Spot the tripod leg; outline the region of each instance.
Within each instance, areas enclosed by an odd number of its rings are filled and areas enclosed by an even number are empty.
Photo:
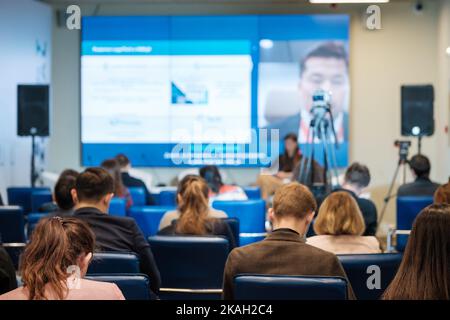
[[[392,197],[392,193],[401,165],[402,167],[402,162],[399,162],[396,169],[392,180],[389,188],[387,196],[384,199],[384,204],[378,220],[378,224],[381,222],[387,209],[388,203],[389,201]]]
[[[336,156],[336,150],[335,152],[336,144],[331,142],[328,145],[330,157],[330,169],[333,176],[333,173],[336,180],[337,182],[339,178],[338,170],[338,166]],[[332,141],[332,136],[329,130],[328,131],[328,141]]]
[[[308,185],[308,179],[312,173],[312,169],[313,160],[315,156],[315,143],[314,143],[316,136],[316,129],[315,127],[311,127],[312,135],[312,140],[309,145],[310,147],[311,152],[310,156],[307,160],[307,166],[304,179],[305,183],[305,185]],[[313,184],[314,183],[310,183],[310,188]]]
[[[313,155],[313,151],[312,146],[309,142],[313,133],[314,127],[312,126],[311,125],[308,131],[308,135],[306,138],[306,148],[308,148],[308,153],[305,153],[305,155],[302,159],[302,164],[300,172],[298,181],[303,184],[307,184],[308,174],[309,170],[308,165],[309,167],[309,160]]]

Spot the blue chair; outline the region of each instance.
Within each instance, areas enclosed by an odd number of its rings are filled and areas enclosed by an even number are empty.
[[[18,267],[19,258],[22,251],[26,244],[25,229],[24,230],[25,221],[22,208],[18,206],[2,206],[0,209],[0,243],[3,243],[3,245],[10,256],[13,263],[16,268]]]
[[[229,251],[229,245],[228,240],[218,237],[178,236],[155,236],[149,238],[149,242],[159,270],[160,270],[162,283],[159,296],[163,299],[220,299],[222,290],[223,272],[225,264]]]
[[[411,230],[414,221],[416,217],[420,212],[422,210],[433,203],[433,197],[427,197],[406,196],[402,197],[397,197],[397,230]],[[408,235],[400,234],[397,237],[397,250],[401,252],[405,249],[408,238]]]
[[[237,300],[347,300],[347,282],[344,278],[336,277],[289,276],[284,275],[237,275],[234,279],[234,299]]]
[[[127,253],[123,252],[98,252],[93,255],[93,258],[89,266],[87,273],[90,274],[130,274],[135,274],[140,272],[139,262],[139,258],[136,254],[131,252]]]
[[[378,300],[382,295],[393,279],[397,271],[402,259],[402,253],[383,253],[381,254],[364,254],[342,255],[337,255],[344,269],[355,294],[358,300]],[[380,281],[380,289],[376,288],[370,289],[367,285],[368,278],[377,271],[370,270],[374,266],[379,267]]]
[[[14,243],[20,244],[24,244],[26,241],[24,225],[25,225],[25,221],[22,208],[18,206],[2,206],[0,209],[0,230],[1,240],[4,245]]]
[[[151,195],[155,203],[155,205],[160,205],[160,193],[151,193]]]
[[[240,245],[244,245],[262,240],[266,235],[265,223],[266,219],[266,204],[264,200],[260,199],[261,200],[231,201],[214,201],[212,206],[216,209],[221,210],[227,213],[228,217],[239,219],[240,227]]]
[[[222,220],[228,224],[234,237],[235,243],[236,243],[236,247],[239,247],[240,245],[240,239],[239,234],[240,224],[238,219],[236,218],[224,218],[220,220]]]
[[[249,200],[256,199],[261,199],[261,192],[260,187],[254,186],[245,186],[247,187],[243,187],[243,189],[247,196]]]
[[[138,207],[132,206],[129,211],[129,216],[134,218],[146,238],[157,234],[160,221],[164,214],[168,211],[174,210],[176,207],[164,206],[144,206]]]
[[[21,206],[25,215],[32,211],[32,203],[31,196],[33,192],[40,191],[46,191],[51,192],[50,188],[44,187],[37,187],[33,188],[29,187],[10,187],[7,189],[8,205],[14,205]]]
[[[145,189],[142,187],[129,187],[128,189],[131,195],[133,202],[133,206],[145,206],[146,204],[146,198]]]
[[[89,275],[85,278],[96,281],[102,281],[106,282],[115,283],[119,288],[122,292],[126,300],[151,300],[149,279],[146,275],[142,274],[103,274],[99,275]]]
[[[30,239],[30,237],[37,224],[40,220],[41,219],[48,216],[48,213],[29,213],[27,217],[27,239]]]
[[[122,198],[115,197],[111,199],[111,200],[109,208],[109,214],[115,216],[126,216],[126,200]]]
[[[164,206],[176,206],[176,191],[161,191],[159,195],[159,205]]]
[[[40,207],[45,203],[48,203],[53,201],[52,194],[50,190],[33,190],[31,194],[31,212],[38,212]]]

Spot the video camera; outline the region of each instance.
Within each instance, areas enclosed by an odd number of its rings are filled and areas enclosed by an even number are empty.
[[[317,123],[324,118],[327,112],[330,112],[331,96],[332,95],[328,92],[323,90],[318,90],[316,91],[315,91],[312,98],[313,102],[311,110],[312,120],[313,118],[317,125]]]
[[[399,155],[400,161],[404,162],[408,162],[408,158],[409,148],[411,145],[411,141],[407,141],[397,140],[394,142],[394,146],[399,148]]]

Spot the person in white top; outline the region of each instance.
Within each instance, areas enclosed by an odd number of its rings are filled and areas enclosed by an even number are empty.
[[[330,194],[324,201],[320,207],[318,214],[313,226],[314,230],[317,235],[307,239],[307,243],[318,248],[337,254],[358,254],[381,253],[380,245],[377,239],[373,236],[362,236],[365,229],[365,225],[363,217],[356,201],[349,193],[342,191]]]
[[[210,204],[214,201],[236,201],[249,200],[245,192],[241,187],[233,185],[228,185],[223,183],[221,174],[217,166],[213,165],[208,165],[200,168],[199,173],[202,178],[206,180],[209,188],[209,194]]]
[[[83,279],[87,271],[95,246],[95,235],[86,223],[76,218],[69,218],[53,217],[42,219],[38,224],[32,235],[31,242],[27,245],[23,254],[20,270],[23,286],[4,294],[0,296],[0,300],[125,300],[124,296],[116,284]]]

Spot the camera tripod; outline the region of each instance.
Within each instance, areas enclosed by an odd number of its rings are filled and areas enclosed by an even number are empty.
[[[392,194],[396,182],[401,168],[403,173],[403,178],[402,180],[404,185],[406,182],[406,166],[408,163],[408,150],[410,143],[395,141],[395,145],[400,147],[399,158],[397,166],[393,177],[387,194],[383,201],[385,201],[377,223],[381,222],[387,209],[388,204],[391,199],[397,196],[397,194]]]
[[[334,127],[334,122],[332,113],[329,107],[321,114],[315,115],[310,124],[307,141],[309,145],[308,151],[302,159],[300,166],[299,182],[306,185],[312,189],[314,186],[314,167],[316,138],[320,142],[324,157],[324,170],[323,175],[325,191],[330,191],[332,187],[332,177],[338,178],[337,163],[335,149],[337,146],[337,139]]]

